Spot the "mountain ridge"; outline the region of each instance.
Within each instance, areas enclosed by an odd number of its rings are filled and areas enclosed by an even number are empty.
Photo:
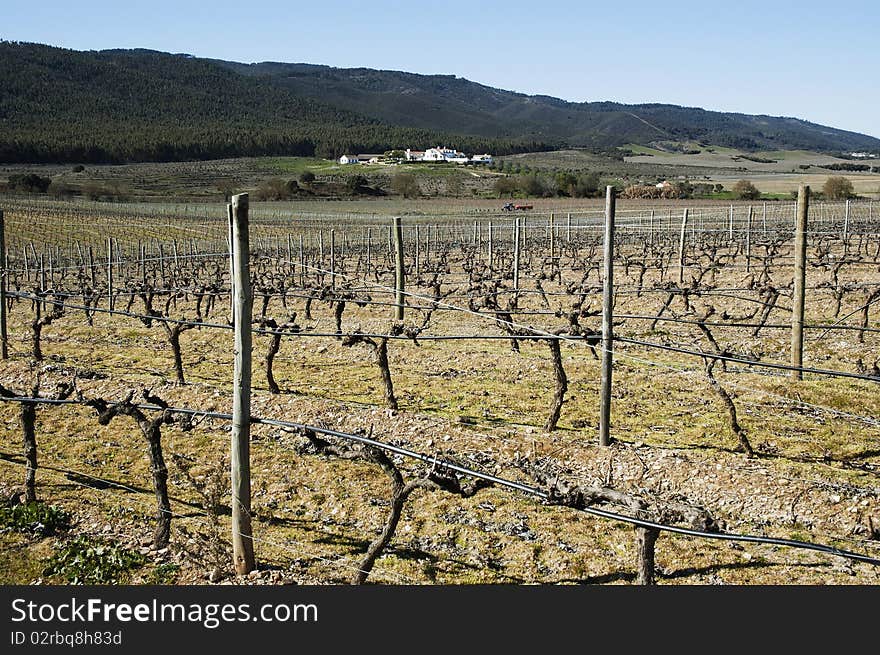
[[[363,68],[338,68],[321,64],[273,62],[243,63],[147,49],[73,50],[44,45],[1,41],[0,50],[0,161],[160,161],[267,155],[337,156],[345,152],[369,152],[443,144],[474,152],[491,151],[500,154],[570,147],[612,152],[627,144],[649,145],[661,142],[702,142],[749,151],[799,149],[836,153],[863,151],[880,153],[880,139],[795,118],[723,112],[659,103],[578,102],[500,89],[452,75],[433,75]]]

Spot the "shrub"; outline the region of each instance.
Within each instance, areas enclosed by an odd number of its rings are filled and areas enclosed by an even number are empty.
[[[736,198],[744,200],[754,200],[760,197],[760,192],[754,185],[754,184],[747,180],[739,180],[732,188],[733,193]]]
[[[265,181],[259,184],[256,190],[255,195],[258,200],[287,200],[290,196],[290,191],[286,182],[283,179],[275,177]]]
[[[126,573],[141,566],[146,562],[146,558],[138,553],[130,550],[115,542],[81,536],[59,544],[55,552],[48,562],[44,572],[45,576],[57,576],[72,584],[118,584]]]
[[[36,536],[45,537],[67,529],[70,523],[70,515],[62,509],[56,506],[51,506],[41,502],[31,502],[29,503],[0,507],[0,531],[12,531],[30,534]]]
[[[50,177],[46,177],[40,176],[34,173],[28,173],[26,174],[14,174],[9,176],[8,186],[10,190],[16,190],[28,193],[46,193],[52,181]]]
[[[828,177],[823,187],[823,193],[827,199],[838,200],[850,198],[854,195],[852,182],[846,178],[839,176]]]

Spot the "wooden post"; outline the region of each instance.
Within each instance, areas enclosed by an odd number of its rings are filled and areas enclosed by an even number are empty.
[[[395,253],[395,292],[396,298],[395,319],[399,321],[404,319],[404,295],[405,281],[404,258],[404,248],[401,221],[401,217],[393,217],[393,226]]]
[[[734,208],[731,203],[729,210],[729,239],[732,243],[734,236]]]
[[[572,221],[571,212],[567,213],[566,234],[566,241],[569,245],[571,241],[571,219]]]
[[[520,219],[515,217],[514,226],[514,234],[513,239],[514,243],[513,270],[513,285],[515,292],[519,290],[519,275],[520,253]]]
[[[553,213],[550,213],[549,220],[549,239],[550,251],[551,267],[551,271],[553,270],[554,256],[555,252],[554,231],[554,217]]]
[[[305,287],[305,270],[304,249],[303,236],[301,233],[299,236],[299,248],[300,280],[300,287],[303,288]]]
[[[235,243],[234,240],[234,225],[233,205],[227,202],[227,241],[229,256],[230,290],[229,323],[234,325],[235,321],[235,298],[234,283],[235,275],[234,252]]]
[[[89,245],[87,250],[89,259],[89,264],[91,281],[92,291],[96,290],[97,286],[97,275],[96,268],[94,260],[94,254],[92,245]],[[25,256],[25,262],[28,260]]]
[[[425,229],[424,252],[424,256],[423,258],[425,266],[430,266],[431,238],[432,230],[432,226],[428,224]],[[479,238],[479,229],[478,231],[478,240]]]
[[[844,254],[846,254],[848,250],[849,225],[850,219],[850,201],[848,198],[845,202],[845,208],[844,221],[843,232],[842,237],[844,245]]]
[[[493,226],[491,220],[489,220],[487,226],[488,258],[488,267],[490,271],[492,270],[493,258]]]
[[[335,276],[336,272],[335,255],[335,229],[330,229],[330,281],[331,289],[335,289]]]
[[[417,280],[420,274],[420,229],[419,224],[415,225],[414,264],[414,274]]]
[[[163,286],[166,284],[165,279],[165,272],[164,251],[163,244],[158,242],[158,254],[160,274]]]
[[[746,260],[746,273],[750,272],[751,266],[751,233],[753,217],[753,208],[750,204],[748,210],[746,228],[745,254]]]
[[[679,285],[682,285],[684,280],[684,256],[686,232],[689,211],[686,207],[683,212],[680,234],[679,249],[679,274],[678,279]]]
[[[809,207],[810,187],[806,185],[800,185],[798,195],[795,234],[795,245],[794,256],[795,262],[791,346],[791,366],[800,368],[803,364],[803,334],[805,295],[806,236]],[[800,370],[792,370],[792,380],[802,380],[802,374]]]
[[[606,186],[604,250],[603,310],[602,321],[601,394],[600,403],[599,446],[608,446],[610,442],[610,423],[612,382],[613,314],[613,302],[614,298],[613,287],[614,229],[615,207],[615,190],[613,186]]]
[[[108,295],[108,307],[111,311],[114,309],[113,286],[113,238],[108,236],[107,245],[107,256],[108,260],[107,269]]]
[[[4,212],[0,208],[0,267],[3,267],[0,271],[0,357],[4,360],[8,358],[7,308],[6,298],[8,271],[8,265],[5,240],[5,225]]]
[[[365,274],[369,275],[371,263],[372,236],[372,231],[370,227],[367,227],[366,234],[366,269]]]
[[[253,301],[249,269],[248,193],[232,196],[233,235],[234,335],[233,410],[231,441],[232,539],[234,568],[238,575],[244,575],[256,568],[251,525],[250,430],[252,342],[251,323]]]

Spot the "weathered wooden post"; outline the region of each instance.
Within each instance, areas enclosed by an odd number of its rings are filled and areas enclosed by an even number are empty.
[[[615,190],[613,186],[606,186],[604,250],[603,310],[602,321],[602,343],[599,440],[600,446],[608,446],[610,442],[610,415],[611,411],[613,328],[613,304],[614,298],[613,275],[615,201]]]
[[[514,248],[513,265],[513,285],[515,293],[519,290],[519,275],[520,253],[520,219],[515,217],[514,224],[514,229],[513,244]]]
[[[330,229],[330,283],[331,289],[335,289],[335,277],[336,273],[335,254],[335,229]]]
[[[107,271],[108,295],[108,308],[112,311],[114,307],[113,280],[113,238],[108,236],[107,245],[107,254],[108,258]]]
[[[299,267],[300,287],[303,288],[305,287],[305,269],[304,246],[303,236],[301,233],[299,236]]]
[[[731,243],[734,238],[734,208],[731,203],[729,210],[729,239]]]
[[[251,323],[253,301],[249,269],[249,254],[248,193],[232,196],[233,238],[234,328],[233,414],[231,440],[232,538],[234,567],[237,574],[244,575],[256,568],[251,523],[250,434],[252,342]]]
[[[682,285],[684,280],[684,258],[686,231],[689,211],[686,207],[683,212],[680,232],[679,251],[679,272],[678,279],[679,285]]]
[[[571,224],[572,220],[571,213],[567,213],[566,232],[566,243],[570,245],[571,239]]]
[[[549,219],[549,243],[550,249],[551,271],[553,270],[555,249],[554,228],[554,214],[550,212]]]
[[[491,219],[487,225],[487,231],[488,253],[488,267],[490,271],[492,270],[493,260],[493,227]]]
[[[88,255],[90,272],[91,284],[93,290],[97,289],[97,272],[95,263],[94,258],[94,253],[92,245],[90,244],[87,250]],[[27,259],[25,255],[25,263],[27,263]]]
[[[844,254],[846,254],[848,250],[849,225],[850,219],[850,201],[848,198],[845,202],[845,206],[844,221],[842,237],[844,245]]]
[[[396,304],[395,313],[395,317],[398,321],[403,320],[404,314],[404,300],[405,280],[404,257],[404,246],[402,232],[401,217],[393,217],[393,227],[395,251],[395,300]]]
[[[3,270],[0,270],[0,356],[4,360],[8,358],[7,308],[6,298],[8,271],[8,264],[5,240],[5,223],[4,212],[0,208],[0,266]]]
[[[795,235],[794,261],[795,259],[791,346],[791,365],[800,369],[803,364],[803,335],[805,294],[806,236],[809,207],[810,187],[806,185],[800,185],[798,194]],[[792,370],[792,376],[793,380],[802,380],[802,372],[798,370]]]
[[[746,272],[750,272],[751,266],[751,235],[753,216],[753,208],[750,204],[748,210],[746,228],[745,244]]]
[[[414,274],[417,280],[420,274],[420,228],[418,224],[415,225],[414,252]]]
[[[367,227],[366,232],[366,275],[369,275],[370,265],[371,267],[372,233],[372,229],[369,227]]]
[[[230,293],[229,318],[229,324],[235,324],[235,294],[234,285],[235,275],[234,252],[234,225],[233,205],[227,202],[227,243],[229,255]]]
[[[431,240],[432,229],[430,224],[428,224],[425,229],[424,252],[424,257],[423,257],[425,266],[430,266]],[[478,241],[479,239],[479,230],[478,232]]]

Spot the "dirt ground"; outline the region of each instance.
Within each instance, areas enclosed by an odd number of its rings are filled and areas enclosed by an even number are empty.
[[[700,359],[623,344],[615,348],[611,447],[597,446],[599,363],[583,342],[565,342],[561,348],[569,386],[557,431],[543,430],[552,395],[553,370],[546,342],[522,343],[517,354],[508,340],[390,342],[389,359],[400,409],[385,408],[380,375],[367,345],[345,346],[332,336],[285,338],[273,370],[283,393],[269,394],[261,365],[269,337],[255,336],[253,414],[349,432],[370,431],[375,438],[537,487],[534,466],[556,471],[568,482],[616,489],[656,503],[684,504],[706,510],[724,531],[809,541],[880,557],[880,421],[876,382],[809,375],[797,383],[786,374],[733,364],[714,374],[731,395],[756,456],[740,453],[724,407],[706,379]],[[155,507],[145,443],[134,422],[123,417],[101,427],[93,410],[80,406],[48,406],[38,409],[38,496],[74,516],[70,534],[110,538],[147,558],[124,579],[133,583],[342,584],[350,581],[369,542],[379,534],[389,508],[390,484],[377,465],[305,452],[302,434],[276,427],[254,425],[252,448],[254,533],[259,570],[239,579],[212,550],[225,551],[229,531],[228,494],[223,495],[216,518],[179,466],[191,466],[190,476],[206,485],[214,470],[226,471],[229,423],[204,417],[192,431],[173,424],[163,427],[163,445],[170,472],[173,538],[167,550],[150,547]],[[442,491],[417,490],[408,502],[391,545],[376,563],[369,582],[415,584],[527,583],[556,584],[633,583],[637,564],[633,527],[541,501],[495,485],[467,499]],[[29,360],[31,303],[14,303],[10,316],[10,359],[0,363],[0,384],[19,392],[29,390],[38,371],[45,394],[75,373],[83,396],[118,400],[144,387],[174,406],[227,413],[231,408],[232,337],[229,331],[202,329],[184,332],[182,342],[187,385],[173,384],[171,354],[163,331],[128,317],[97,314],[91,327],[72,309],[43,330],[44,362]],[[657,544],[657,584],[879,584],[880,567],[818,552],[773,545],[713,540],[663,533]],[[44,573],[46,562],[65,536],[42,538],[8,531],[0,532],[0,578],[5,584],[58,581]],[[848,331],[807,335],[807,365],[851,371],[880,357],[877,334]],[[23,491],[24,470],[17,404],[0,402],[0,491],[5,499]],[[721,345],[771,361],[787,361],[788,331],[714,330]],[[693,325],[626,320],[616,328],[618,335],[704,348],[709,346]],[[493,320],[460,312],[437,312],[430,321],[430,334],[502,334]],[[390,326],[389,307],[349,305],[342,320],[345,330],[384,331]],[[272,301],[269,316],[298,311],[302,325],[315,332],[333,332],[333,312],[327,303],[314,302],[312,320],[305,321],[301,299],[285,309]],[[618,313],[656,315],[664,294],[619,295]],[[830,293],[816,289],[808,300],[807,322],[832,323]],[[696,313],[712,302],[718,311],[741,312],[747,302],[717,296],[694,299]],[[519,319],[544,330],[566,325],[558,316],[533,314]],[[397,464],[407,480],[424,473],[416,464],[398,458]],[[742,270],[721,274],[717,287],[741,285]],[[840,316],[857,309],[863,297],[855,291],[845,297]],[[811,268],[807,285],[816,288],[828,272]],[[524,296],[522,309],[545,309],[535,294]],[[550,310],[563,309],[572,298],[550,295]],[[869,280],[855,265],[845,273],[852,282]],[[674,301],[669,315],[694,316]],[[789,320],[781,308],[772,313],[770,323]],[[420,312],[410,311],[405,321],[417,324]],[[549,293],[563,289],[555,283],[544,283]],[[622,271],[618,284],[633,283]],[[447,288],[463,284],[452,275]]]

